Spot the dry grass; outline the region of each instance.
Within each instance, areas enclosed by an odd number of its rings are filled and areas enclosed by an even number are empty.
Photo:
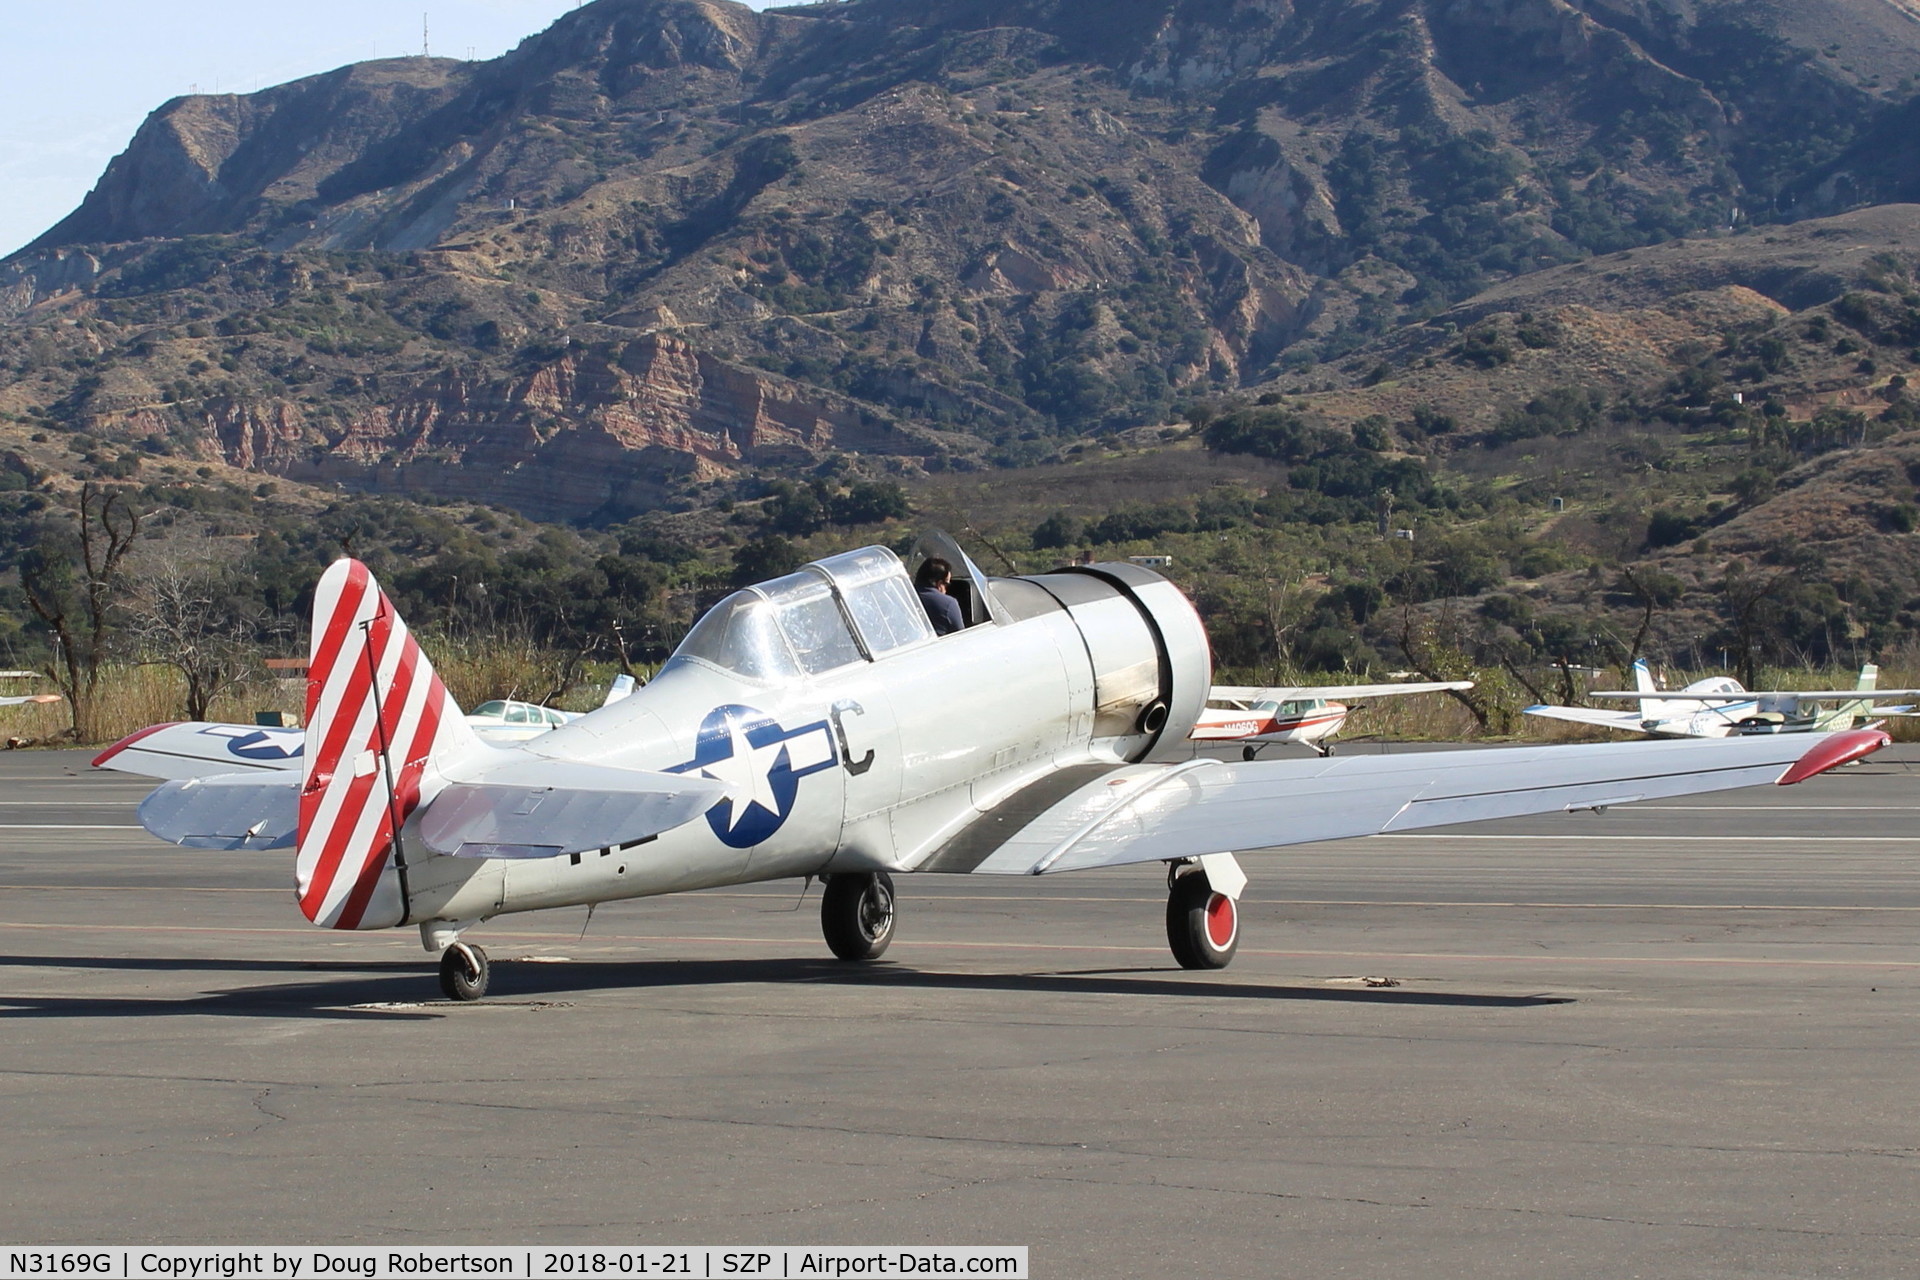
[[[185,687],[178,672],[166,666],[117,664],[104,668],[88,725],[76,735],[71,707],[64,702],[0,708],[0,738],[18,746],[94,746],[109,743],[151,725],[185,718]],[[421,641],[459,706],[467,710],[496,697],[539,701],[564,683],[569,655],[544,649],[522,638],[488,637],[455,640],[428,636]],[[213,721],[250,724],[261,711],[304,715],[305,679],[281,679],[262,673],[216,699],[208,714]],[[565,710],[585,710],[599,705],[614,673],[600,665],[581,665],[563,695],[553,701]]]
[[[1625,735],[1563,722],[1520,716],[1511,735],[1486,734],[1464,706],[1446,693],[1357,701],[1340,739],[1418,742],[1506,741],[1556,742],[1628,740]],[[423,643],[459,705],[467,710],[495,697],[538,698],[560,683],[568,656],[516,639],[496,637],[455,640],[425,636]],[[184,689],[177,672],[162,666],[113,665],[104,671],[91,734],[77,745],[104,745],[152,724],[181,719],[184,713]],[[261,676],[217,699],[209,714],[216,721],[251,724],[259,712],[303,713],[305,682]],[[0,739],[19,746],[74,746],[71,710],[65,703],[0,708]],[[614,670],[600,663],[581,667],[566,695],[554,701],[568,710],[587,710],[599,706]],[[1766,673],[1769,687],[1846,689],[1855,682],[1858,670]],[[1920,687],[1920,640],[1883,662],[1879,684],[1887,688]],[[1891,719],[1885,727],[1898,742],[1920,741],[1920,717]],[[1667,680],[1673,688],[1718,672],[1670,673]]]

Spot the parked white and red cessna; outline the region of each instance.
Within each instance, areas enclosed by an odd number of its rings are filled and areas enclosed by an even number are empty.
[[[62,695],[57,693],[43,693],[41,694],[12,695],[0,696],[0,707],[33,704],[50,704],[62,701]],[[41,680],[45,678],[42,672],[20,670],[21,671],[0,671],[0,681],[19,680]]]
[[[1243,741],[1242,759],[1252,762],[1266,745],[1302,743],[1323,757],[1334,755],[1333,737],[1341,730],[1353,709],[1339,701],[1471,689],[1472,681],[1274,687],[1214,686],[1189,736],[1194,741]]]
[[[157,726],[107,749],[95,764],[168,778],[139,808],[147,830],[184,846],[293,850],[298,903],[309,921],[334,930],[417,926],[450,999],[476,999],[488,985],[487,958],[462,935],[495,915],[765,880],[826,876],[821,921],[829,948],[848,961],[881,955],[895,931],[894,875],[909,872],[1032,876],[1153,861],[1168,864],[1167,940],[1183,967],[1221,967],[1239,945],[1238,898],[1246,882],[1233,851],[1803,779],[1879,749],[1888,739],[1874,730],[1792,739],[1586,745],[1255,762],[1189,759],[1186,743],[1210,692],[1211,656],[1198,615],[1172,582],[1140,565],[1106,563],[1024,578],[987,579],[949,537],[930,533],[920,549],[949,561],[967,628],[936,638],[900,559],[884,547],[848,552],[727,597],[701,619],[654,680],[625,699],[514,746],[492,746],[478,738],[364,565],[342,559],[316,589],[304,748],[298,758],[257,759],[201,726]]]

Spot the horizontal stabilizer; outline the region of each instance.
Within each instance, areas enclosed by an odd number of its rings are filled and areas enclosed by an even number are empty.
[[[285,771],[297,776],[302,760],[304,733],[299,729],[202,722],[179,722],[156,725],[139,731],[110,746],[92,760],[93,767],[169,779],[201,778],[254,771],[266,773]]]
[[[229,850],[262,850],[293,847],[297,835],[299,776],[292,773],[242,773],[166,781],[140,804],[137,814],[143,826],[156,837],[187,847]]]
[[[1596,744],[1243,763],[1196,760],[1170,766],[1129,766],[1087,782],[1032,819],[1013,828],[972,870],[987,874],[1037,874],[1233,852],[1523,815],[1600,808],[1637,801],[1771,783],[1792,783],[1878,750],[1889,741],[1884,732],[1857,730],[1843,733],[1624,744]]]
[[[669,831],[699,816],[729,794],[724,784],[701,777],[580,764],[515,752],[503,752],[452,781],[420,815],[420,837],[431,851],[454,856],[485,858],[543,858],[629,844]]]

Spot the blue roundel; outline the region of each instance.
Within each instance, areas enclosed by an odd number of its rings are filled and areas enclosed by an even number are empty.
[[[671,772],[696,772],[727,784],[730,794],[707,811],[706,818],[716,837],[731,848],[750,848],[772,837],[788,821],[798,796],[800,779],[836,764],[834,741],[826,719],[788,730],[764,712],[744,705],[723,705],[709,712],[699,728],[694,759],[676,767]]]
[[[231,754],[246,759],[264,761],[273,761],[297,758],[303,754],[304,735],[297,731],[274,733],[258,730],[229,740],[228,749]]]

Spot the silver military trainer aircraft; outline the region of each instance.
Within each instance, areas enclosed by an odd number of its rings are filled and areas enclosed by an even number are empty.
[[[895,875],[908,872],[1031,875],[1158,861],[1168,864],[1167,940],[1183,967],[1222,968],[1239,945],[1238,899],[1246,882],[1234,851],[1771,783],[1791,783],[1877,750],[1888,738],[1878,731],[1701,742],[1584,745],[1255,762],[1194,758],[1185,740],[1204,710],[1212,678],[1208,640],[1193,607],[1167,578],[1134,564],[1091,565],[1032,577],[987,579],[948,536],[931,533],[917,550],[950,561],[966,628],[937,638],[900,560],[884,547],[850,551],[728,597],[703,617],[650,685],[522,744],[490,745],[474,732],[364,564],[339,560],[317,587],[303,749],[266,751],[212,725],[158,725],[108,748],[94,764],[168,779],[139,808],[146,829],[182,846],[294,850],[298,904],[312,923],[337,930],[417,926],[450,999],[475,1000],[487,990],[488,958],[462,935],[496,915],[781,878],[823,876],[822,927],[831,951],[850,962],[880,956],[895,933]]]

